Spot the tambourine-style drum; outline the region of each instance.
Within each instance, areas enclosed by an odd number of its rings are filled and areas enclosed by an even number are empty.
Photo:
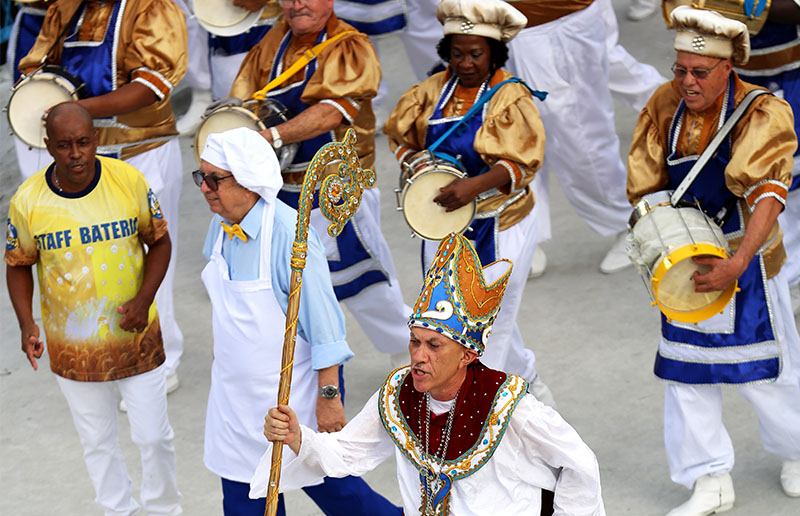
[[[77,79],[58,67],[48,66],[34,72],[23,78],[15,85],[6,109],[10,128],[16,136],[26,144],[35,148],[44,149],[45,128],[41,118],[44,111],[60,103],[79,99],[79,90],[82,85]]]
[[[453,162],[436,156],[426,150],[414,155],[405,166],[406,170],[401,178],[401,188],[396,189],[397,209],[403,212],[404,218],[416,235],[428,240],[440,240],[453,232],[460,233],[467,229],[477,210],[477,202],[473,201],[451,212],[447,212],[445,208],[433,202],[433,199],[439,195],[441,189],[456,179],[466,177],[465,173]]]
[[[257,131],[261,131],[284,122],[290,118],[288,111],[281,103],[270,99],[260,102],[257,109],[258,115],[249,109],[237,106],[222,106],[204,117],[195,135],[194,142],[194,151],[198,164],[207,139],[210,134],[217,133],[240,127],[247,127]],[[291,165],[298,148],[298,144],[286,144],[277,151],[277,156],[283,172]]]
[[[233,5],[232,0],[193,0],[193,9],[195,17],[200,25],[210,33],[220,36],[234,36],[243,33],[255,25],[261,15],[261,11],[253,12]]]
[[[702,274],[708,271],[710,267],[695,263],[691,258],[702,256],[715,256],[723,259],[730,256],[728,246],[721,228],[696,206],[673,207],[670,203],[671,191],[660,191],[645,196],[637,204],[629,222],[631,229],[628,239],[628,255],[639,271],[653,300],[668,319],[688,323],[700,322],[720,313],[731,300],[736,291],[736,283],[722,291],[695,293],[694,272],[698,271]]]

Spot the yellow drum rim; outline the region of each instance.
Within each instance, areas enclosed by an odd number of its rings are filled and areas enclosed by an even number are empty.
[[[659,301],[658,288],[667,271],[677,262],[697,256],[714,256],[724,259],[729,257],[726,249],[705,243],[686,245],[670,253],[666,258],[662,259],[653,274],[651,280],[651,286],[654,297],[661,311],[668,319],[685,323],[697,323],[708,319],[717,314],[721,313],[736,293],[738,282],[737,280],[730,286],[721,292],[717,299],[708,305],[693,311],[678,311],[665,306]]]

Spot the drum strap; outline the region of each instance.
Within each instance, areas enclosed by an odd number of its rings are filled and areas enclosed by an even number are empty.
[[[493,96],[501,87],[507,83],[514,82],[518,82],[525,86],[530,91],[532,95],[544,102],[548,92],[539,91],[531,89],[525,82],[518,78],[514,77],[501,82],[482,95],[473,105],[461,119],[458,123],[455,124],[429,147],[428,150],[433,153],[438,146],[442,144],[452,133],[476,114]]]
[[[57,37],[54,42],[44,55],[41,61],[41,65],[44,65],[49,55],[65,36],[67,32],[76,21],[83,10],[84,4],[85,3],[81,2],[76,9],[69,20],[62,29],[61,33]]]
[[[332,37],[318,44],[312,48],[304,52],[304,55],[277,77],[271,81],[263,88],[253,94],[252,98],[256,100],[263,100],[269,91],[280,85],[296,73],[319,55],[325,48],[348,34],[355,33],[355,30],[347,30]]]
[[[743,116],[756,98],[761,95],[770,94],[769,90],[757,89],[748,93],[719,130],[673,193],[669,201],[673,207],[677,207],[679,202],[715,153],[736,124]]]

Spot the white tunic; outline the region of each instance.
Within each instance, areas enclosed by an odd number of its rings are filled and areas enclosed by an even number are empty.
[[[583,516],[587,515],[601,516],[605,514],[601,493],[598,465],[593,453],[576,432],[558,413],[539,402],[532,395],[525,395],[519,402],[503,437],[492,456],[483,467],[468,477],[454,481],[451,493],[450,514],[459,516],[540,514],[541,489],[555,491],[555,515]],[[395,445],[382,424],[378,408],[378,392],[365,406],[339,433],[317,433],[302,425],[302,444],[298,457],[287,447],[285,451],[280,486],[282,492],[297,489],[312,483],[322,475],[334,477],[359,476],[371,470],[394,454],[397,462],[397,475],[406,515],[420,515],[421,496],[419,472]],[[251,480],[250,498],[264,497],[269,476],[271,443]]]

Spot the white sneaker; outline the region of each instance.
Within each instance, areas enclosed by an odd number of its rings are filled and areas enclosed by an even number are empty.
[[[688,501],[669,512],[667,516],[705,516],[730,510],[733,506],[735,498],[731,475],[727,473],[720,476],[705,475],[698,478],[695,483],[692,495]]]
[[[790,288],[790,295],[792,307],[793,312],[795,316],[800,315],[800,285],[795,285]]]
[[[167,396],[179,388],[180,384],[176,371],[167,376],[166,381],[166,390]],[[128,412],[127,411],[127,406],[123,398],[119,403],[119,410],[124,413]]]
[[[192,134],[197,130],[202,120],[202,116],[208,106],[212,101],[211,90],[203,90],[193,89],[191,102],[187,111],[177,122],[177,130],[182,135]]]
[[[540,402],[556,410],[556,403],[551,391],[545,383],[541,379],[538,374],[529,384],[530,388],[530,393]]]
[[[544,252],[541,247],[537,245],[534,254],[532,261],[531,267],[529,272],[528,279],[536,278],[542,276],[546,269],[547,262],[547,258]]]
[[[600,271],[606,274],[611,274],[632,265],[626,250],[627,243],[626,239],[627,235],[627,231],[623,231],[617,235],[616,239],[600,264]]]
[[[782,488],[785,494],[790,497],[800,497],[800,460],[785,460],[782,467],[780,479]]]
[[[631,0],[631,2],[626,13],[627,18],[632,21],[640,21],[648,17],[654,13],[659,4],[656,0]]]

